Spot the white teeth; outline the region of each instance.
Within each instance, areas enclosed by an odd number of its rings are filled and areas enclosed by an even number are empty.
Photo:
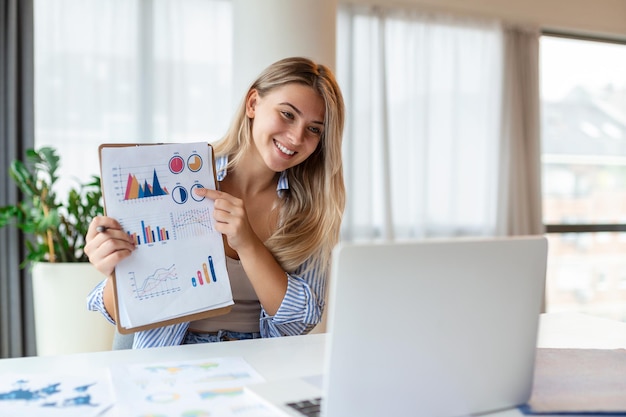
[[[288,155],[294,155],[296,152],[288,149],[279,143],[275,141],[275,144],[280,151]]]

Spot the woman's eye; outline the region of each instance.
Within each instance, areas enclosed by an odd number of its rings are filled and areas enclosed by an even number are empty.
[[[291,120],[292,119],[294,119],[294,115],[292,113],[285,111],[280,112],[282,113],[283,117],[284,117]]]
[[[322,131],[321,130],[320,128],[315,127],[311,127],[310,126],[309,131],[315,134],[316,135],[320,136]]]

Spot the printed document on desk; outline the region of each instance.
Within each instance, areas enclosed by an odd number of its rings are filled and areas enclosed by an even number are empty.
[[[112,367],[112,379],[116,381],[115,388],[118,400],[117,406],[119,416],[152,416],[173,417],[190,416],[251,417],[276,417],[280,416],[271,405],[266,404],[244,389],[245,385],[263,382],[264,378],[247,362],[241,357],[211,357],[207,359],[127,364]]]
[[[126,233],[135,241],[136,251],[118,264],[113,278],[119,332],[125,333],[227,313],[233,302],[226,264],[222,235],[214,229],[213,200],[198,196],[193,192],[197,188],[216,188],[212,147],[206,142],[193,143],[139,144],[108,144],[100,146],[101,177],[106,215],[117,219]]]
[[[91,369],[87,372],[78,369],[61,373],[51,372],[31,372],[9,373],[5,372],[0,375],[0,416],[56,417],[95,417],[100,416],[114,405],[115,398],[109,370],[103,368]]]

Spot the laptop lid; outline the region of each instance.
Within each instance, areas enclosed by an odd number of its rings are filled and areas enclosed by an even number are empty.
[[[431,417],[449,417],[483,413],[514,407],[527,401],[531,393],[539,317],[544,293],[547,251],[547,240],[543,237],[517,237],[513,238],[431,240],[405,243],[342,244],[336,248],[333,257],[329,314],[329,342],[327,346],[322,417],[360,416],[364,417],[424,415]]]

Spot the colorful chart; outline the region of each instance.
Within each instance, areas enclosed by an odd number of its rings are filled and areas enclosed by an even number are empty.
[[[173,293],[181,290],[180,286],[178,286],[178,274],[177,276],[175,265],[172,265],[167,268],[157,268],[152,274],[147,277],[138,285],[137,283],[137,279],[134,273],[131,273],[131,281],[134,282],[135,289],[134,290],[137,298],[142,299],[151,298],[157,296]]]
[[[157,226],[156,229],[156,233],[151,226],[146,226],[144,221],[141,221],[142,229],[145,243],[154,243],[157,239],[159,241],[169,240],[169,232],[164,228]]]
[[[49,415],[60,416],[99,415],[111,405],[112,400],[106,378],[104,374],[95,376],[93,372],[89,375],[42,374],[37,373],[16,375],[4,373],[0,380],[0,408],[2,416],[45,416]]]
[[[127,235],[131,237],[136,245],[140,245],[142,242],[140,236],[136,233],[127,232]]]
[[[199,154],[192,154],[188,159],[187,164],[189,168],[192,172],[197,172],[201,169],[203,165],[203,161]]]
[[[142,186],[136,176],[129,173],[127,180],[124,197],[124,200],[138,199],[150,197],[161,196],[169,194],[168,190],[160,185],[160,182],[157,176],[156,170],[154,170],[152,184],[148,184],[147,179]]]
[[[172,197],[175,202],[179,204],[184,204],[188,199],[189,193],[185,187],[181,186],[177,186],[173,189],[172,193]]]
[[[208,260],[210,268],[211,275],[213,282],[217,282],[217,277],[214,268],[213,259],[212,261],[212,256],[208,256]]]
[[[169,164],[169,168],[172,173],[177,174],[181,173],[184,169],[185,165],[183,158],[179,156],[175,156],[170,159]]]
[[[217,278],[213,263],[212,256],[208,256],[208,263],[202,263],[202,269],[196,271],[196,276],[191,278],[191,282],[193,287],[201,286],[205,284],[210,284],[212,280],[213,282],[217,282]]]
[[[243,389],[240,387],[236,387],[232,388],[227,388],[207,390],[203,391],[199,391],[198,393],[202,399],[212,399],[218,397],[227,396],[231,397],[234,396],[238,396],[243,394]],[[244,375],[247,377],[250,375]],[[237,378],[232,378],[235,379]]]
[[[114,367],[112,377],[123,396],[132,400],[127,402],[129,412],[125,414],[140,417],[157,417],[159,413],[174,417],[203,417],[207,416],[240,417],[277,417],[275,409],[270,409],[258,398],[245,390],[244,386],[265,381],[242,357],[218,357],[206,359],[129,364],[123,367]]]
[[[174,402],[179,400],[181,396],[177,393],[165,392],[158,392],[149,395],[145,398],[148,402],[165,404]]]
[[[208,207],[201,209],[194,209],[185,211],[178,213],[171,213],[172,234],[175,239],[181,239],[191,237],[203,236],[214,232],[211,219],[211,214]]]
[[[198,183],[191,186],[190,190],[190,194],[192,198],[196,201],[203,201],[205,197],[196,195],[194,191],[196,189],[201,188],[205,188],[203,185]]]
[[[168,230],[164,227],[158,226],[154,228],[150,225],[146,225],[145,221],[141,220],[141,233],[132,232],[127,232],[128,235],[133,238],[134,242],[138,245],[145,244],[152,244],[152,243],[165,241],[170,239],[170,235]]]
[[[181,373],[187,371],[208,371],[213,370],[219,367],[219,363],[215,362],[198,362],[200,363],[188,364],[178,364],[163,366],[165,365],[149,365],[144,368],[148,372],[158,374],[166,374],[168,375]]]

